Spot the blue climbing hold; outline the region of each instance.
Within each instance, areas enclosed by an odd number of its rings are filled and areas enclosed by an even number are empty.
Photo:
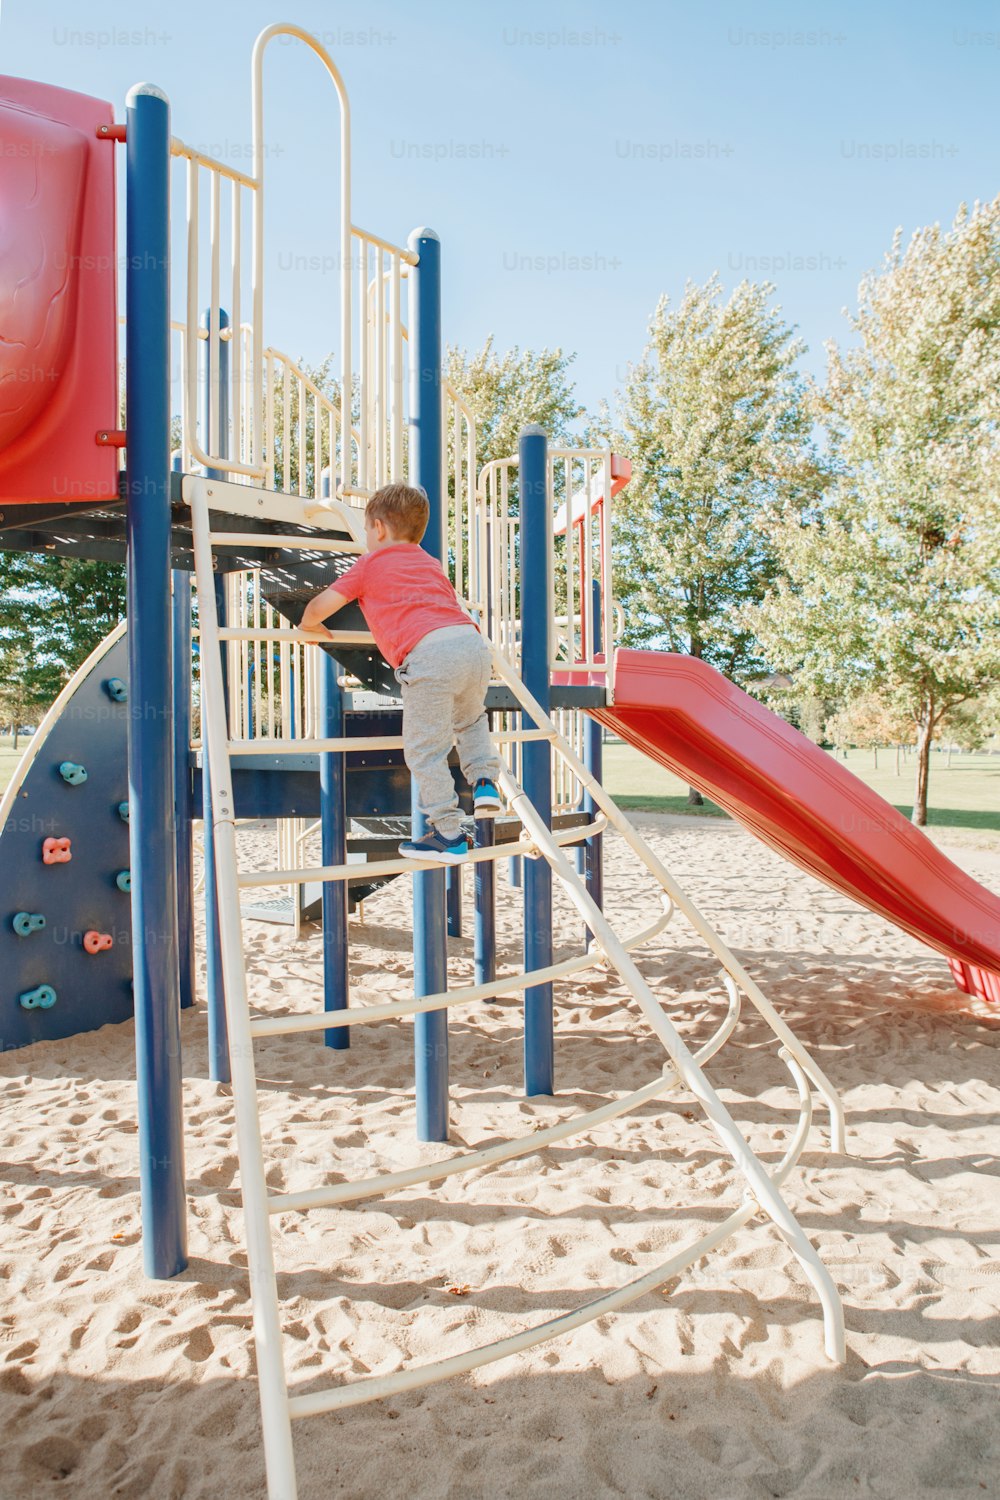
[[[130,870],[121,870],[116,877],[116,884],[118,889],[125,893],[131,892],[131,879]]]
[[[51,985],[43,984],[32,990],[20,993],[19,1002],[22,1009],[32,1009],[37,1008],[48,1009],[55,1005],[57,998],[56,991]]]
[[[129,823],[130,812],[128,801],[122,801],[117,806],[118,815],[123,822]]]
[[[106,690],[111,698],[117,702],[127,702],[128,690],[126,683],[120,678],[115,677],[108,680],[105,684]]]
[[[64,760],[59,767],[60,775],[67,784],[74,786],[84,783],[87,779],[87,771],[83,765]]]
[[[46,924],[45,915],[38,913],[30,913],[22,911],[15,914],[12,920],[13,931],[20,937],[26,937],[44,928]]]

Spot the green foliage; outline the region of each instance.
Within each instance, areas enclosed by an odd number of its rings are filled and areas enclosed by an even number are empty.
[[[53,554],[0,553],[0,665],[7,694],[17,694],[25,712],[31,705],[46,705],[55,697],[63,683],[125,614],[125,569],[122,565],[59,557]]]
[[[568,374],[575,355],[565,355],[561,349],[533,351],[516,347],[501,355],[494,350],[492,334],[477,354],[452,346],[446,350],[443,374],[468,405],[477,423],[478,467],[517,452],[519,430],[527,424],[537,423],[544,427],[552,445],[570,445],[575,442],[572,426],[584,416]]]
[[[759,601],[776,576],[775,552],[758,520],[764,508],[779,502],[797,511],[816,486],[804,387],[795,365],[803,348],[772,303],[773,286],[741,283],[724,303],[722,286],[714,275],[704,286],[689,284],[676,310],[661,298],[649,326],[649,342],[640,363],[631,368],[614,419],[604,409],[592,435],[631,457],[634,478],[615,504],[615,589],[627,617],[626,644],[660,647],[701,657],[739,681],[763,673],[767,666],[750,629],[739,622],[737,607]]]
[[[1000,205],[999,201],[961,213],[946,233],[937,225],[918,231],[904,250],[898,233],[882,270],[861,283],[859,312],[851,322],[859,342],[844,352],[830,344],[827,383],[814,405],[830,439],[828,477],[823,494],[811,509],[783,506],[773,515],[770,534],[785,576],[762,606],[744,611],[743,621],[758,632],[771,660],[806,690],[844,698],[873,693],[917,725],[918,765],[913,821],[925,822],[930,741],[952,712],[1000,679],[1000,528],[996,508],[1000,430],[997,423],[1000,368]]]
[[[841,747],[877,748],[893,744],[912,743],[916,731],[912,717],[880,696],[869,694],[856,698],[828,717],[825,727],[825,733],[830,742]]]

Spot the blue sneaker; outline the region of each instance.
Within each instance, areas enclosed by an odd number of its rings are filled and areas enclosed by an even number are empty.
[[[492,780],[486,778],[482,778],[477,781],[473,790],[474,817],[479,818],[491,815],[501,810],[502,804],[501,798],[498,788]]]
[[[434,828],[420,839],[412,839],[399,844],[399,853],[404,857],[416,859],[426,859],[442,864],[457,864],[462,862],[468,854],[468,841],[464,834],[453,840],[447,840]]]

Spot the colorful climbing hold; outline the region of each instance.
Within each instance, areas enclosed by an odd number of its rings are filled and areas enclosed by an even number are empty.
[[[101,933],[95,930],[88,930],[83,936],[83,947],[87,954],[94,955],[109,949],[113,946],[113,939],[111,934]]]
[[[123,801],[118,804],[117,808],[118,814],[122,821],[127,824],[129,821],[129,805],[128,801]]]
[[[128,894],[131,889],[131,881],[130,870],[124,870],[119,872],[116,878],[116,884],[119,890]]]
[[[64,760],[59,767],[60,774],[67,784],[74,786],[84,783],[87,779],[87,771],[83,765]]]
[[[123,702],[127,701],[128,691],[126,683],[120,678],[115,677],[108,680],[105,684],[105,688],[111,698],[117,702]]]
[[[38,913],[30,913],[22,911],[15,914],[12,920],[12,926],[15,933],[20,937],[26,937],[44,928],[46,924],[45,915]]]
[[[22,992],[19,997],[19,1003],[22,1009],[32,1009],[37,1008],[48,1009],[55,1005],[57,998],[56,991],[51,985],[43,984],[32,990]]]
[[[43,864],[51,865],[69,862],[72,858],[71,849],[71,839],[67,837],[56,838],[51,836],[43,841],[42,850]]]

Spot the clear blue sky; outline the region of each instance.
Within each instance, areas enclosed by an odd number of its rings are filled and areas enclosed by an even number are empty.
[[[402,243],[415,225],[433,225],[443,240],[446,338],[474,348],[492,331],[500,347],[558,345],[577,354],[577,393],[589,406],[621,384],[627,362],[640,354],[650,313],[662,292],[676,300],[687,278],[772,279],[785,314],[810,345],[807,368],[822,370],[822,340],[840,335],[861,274],[880,262],[895,230],[951,218],[961,200],[992,198],[1000,189],[997,152],[1000,13],[994,3],[905,0],[819,5],[769,1],[704,4],[623,0],[603,8],[544,0],[497,5],[438,0],[337,4],[314,0],[177,0],[165,7],[122,0],[1,0],[0,69],[109,98],[122,119],[125,93],[136,80],[155,81],[171,96],[173,133],[234,161],[249,150],[249,55],[257,30],[275,19],[293,20],[322,35],[346,79],[354,113],[354,222]],[[334,224],[321,184],[332,183],[337,134],[333,94],[317,61],[295,46],[273,47],[267,68],[268,146],[277,151],[269,244],[268,339],[313,361],[337,345],[336,285],[333,275],[282,270],[292,254],[323,258]]]

